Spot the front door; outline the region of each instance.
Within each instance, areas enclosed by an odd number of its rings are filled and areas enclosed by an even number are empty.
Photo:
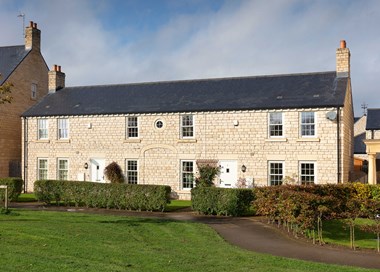
[[[228,188],[232,188],[236,187],[237,179],[237,161],[233,160],[221,160],[220,163],[220,187]]]
[[[98,159],[92,158],[90,159],[91,165],[91,181],[95,182],[99,182],[103,183],[105,182],[104,175],[105,163],[105,159]]]

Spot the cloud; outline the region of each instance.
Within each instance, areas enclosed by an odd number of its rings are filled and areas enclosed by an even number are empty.
[[[335,70],[335,51],[341,39],[346,39],[351,52],[352,81],[356,116],[361,114],[360,103],[366,101],[370,107],[380,107],[376,80],[380,72],[380,31],[377,26],[380,18],[380,6],[376,0],[372,1],[276,1],[276,5],[265,1],[217,1],[206,8],[198,8],[204,1],[188,1],[181,6],[172,1],[149,1],[140,6],[134,2],[77,0],[60,1],[54,0],[15,1],[1,0],[0,23],[4,26],[0,40],[0,45],[13,44],[22,44],[19,11],[25,12],[27,16],[37,22],[42,32],[42,50],[48,65],[58,64],[62,66],[67,78],[67,85],[87,85],[198,78],[295,73]],[[120,8],[120,12],[109,14],[116,6]],[[155,20],[149,17],[160,14],[160,18]]]

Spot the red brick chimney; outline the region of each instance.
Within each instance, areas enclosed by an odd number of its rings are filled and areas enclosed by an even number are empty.
[[[31,49],[40,51],[41,39],[41,32],[37,27],[37,23],[35,23],[32,21],[30,21],[30,23],[28,27],[26,27],[25,32],[25,49],[27,50]]]
[[[345,40],[341,40],[340,42],[340,46],[341,47],[336,50],[336,72],[338,77],[350,77],[350,51],[346,46],[346,42]]]
[[[54,65],[51,71],[48,72],[48,77],[49,83],[48,84],[49,89],[49,93],[54,93],[59,90],[65,87],[65,73],[61,72],[61,66],[55,65]]]

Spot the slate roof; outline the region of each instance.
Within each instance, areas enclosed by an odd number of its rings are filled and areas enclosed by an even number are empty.
[[[211,79],[172,81],[116,85],[67,87],[48,95],[39,103],[24,113],[23,117],[41,116],[112,114],[127,114],[183,112],[266,109],[332,107],[343,106],[348,81],[346,77],[336,77],[336,72],[299,74],[245,77]]]
[[[366,139],[366,132],[363,133],[358,135],[354,137],[354,154],[366,154],[366,146],[363,141],[364,140]]]
[[[366,130],[380,130],[380,109],[367,109],[367,117]]]
[[[28,54],[32,50],[25,50],[25,46],[23,45],[19,45],[21,46],[14,46],[0,47],[0,74],[2,75],[0,79],[0,85],[4,83],[11,74]]]

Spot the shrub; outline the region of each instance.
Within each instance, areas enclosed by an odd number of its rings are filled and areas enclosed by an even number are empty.
[[[111,181],[111,183],[123,183],[124,181],[124,175],[123,175],[121,167],[115,162],[111,162],[107,167],[105,167],[104,173],[107,179]]]
[[[233,189],[227,188],[205,187],[196,187],[191,190],[192,204],[192,208],[200,213],[205,214],[221,215],[230,216],[240,216],[245,214],[249,209],[254,198],[253,190],[249,189]]]
[[[0,185],[7,185],[8,187],[8,201],[15,201],[17,200],[19,195],[21,194],[23,185],[23,181],[21,178],[13,177],[10,177],[6,178],[0,178]],[[6,190],[2,189],[0,191],[0,201],[4,201],[5,199],[5,191]]]
[[[38,200],[49,204],[55,200],[57,204],[62,203],[68,206],[73,205],[77,207],[111,208],[134,210],[163,211],[170,200],[170,195],[171,189],[169,186],[151,185],[119,184],[121,183],[99,183],[76,181],[39,180],[34,183],[34,189],[35,195]]]
[[[215,184],[212,182],[215,180],[214,179],[219,173],[220,172],[219,167],[207,164],[205,165],[198,165],[199,177],[196,178],[196,186],[199,187],[209,187]]]

